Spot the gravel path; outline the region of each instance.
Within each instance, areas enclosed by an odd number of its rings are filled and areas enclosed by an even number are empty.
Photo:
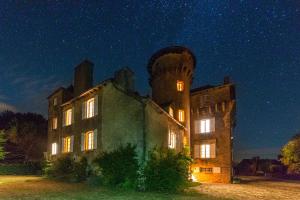
[[[285,180],[273,179],[261,177],[242,177],[242,181],[243,180],[241,184],[213,184],[205,183],[200,186],[195,187],[196,190],[202,193],[208,194],[213,196],[233,199],[240,200],[300,200],[300,181],[289,181]]]

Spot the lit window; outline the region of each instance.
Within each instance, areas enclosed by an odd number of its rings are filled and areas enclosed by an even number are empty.
[[[57,98],[54,98],[53,101],[53,105],[56,106],[57,104]]]
[[[52,155],[56,155],[57,153],[57,143],[52,143],[51,152]]]
[[[184,122],[185,118],[184,114],[184,110],[179,110],[178,113],[178,119],[180,122]]]
[[[215,158],[216,156],[216,144],[214,143],[205,143],[207,144],[196,145],[198,144],[194,145],[194,158],[206,158],[204,159],[211,158]]]
[[[202,158],[210,158],[210,153],[211,149],[209,144],[202,144],[201,147],[201,155],[200,153],[201,157]]]
[[[97,145],[97,130],[93,130],[95,131],[90,131],[82,134],[82,141],[81,146],[82,144],[82,150],[84,151],[96,149]]]
[[[184,82],[182,81],[177,80],[177,91],[183,91],[184,89]]]
[[[174,117],[174,111],[172,107],[169,107],[169,115],[173,117]]]
[[[197,120],[195,122],[195,133],[197,134],[201,133],[201,134],[214,132],[215,128],[215,119],[213,118],[209,119],[207,119]]]
[[[69,109],[63,112],[64,116],[63,119],[64,117],[63,122],[64,126],[67,126],[72,124],[72,109]]]
[[[176,135],[173,131],[169,130],[168,139],[168,146],[169,148],[174,149],[176,148]]]
[[[82,119],[90,118],[95,116],[96,114],[97,116],[97,96],[95,97],[90,99],[84,102],[83,101],[82,108]]]
[[[57,129],[57,118],[56,117],[52,119],[52,126],[53,130]]]
[[[63,144],[62,142],[63,145],[63,149],[62,147],[63,153],[66,153],[71,152],[71,138],[69,135],[68,137],[64,137],[63,140]]]

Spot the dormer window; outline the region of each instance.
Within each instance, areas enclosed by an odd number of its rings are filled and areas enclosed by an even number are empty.
[[[178,91],[182,92],[184,89],[184,82],[179,80],[177,80],[177,91]]]

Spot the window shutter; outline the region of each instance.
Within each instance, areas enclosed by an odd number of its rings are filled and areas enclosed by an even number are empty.
[[[70,152],[73,152],[74,138],[74,136],[71,136],[70,147]]]
[[[98,95],[95,95],[94,104],[95,104],[94,107],[94,116],[98,115]]]
[[[65,138],[62,138],[62,142],[61,146],[62,148],[61,147],[61,152],[64,153],[64,142]]]
[[[95,129],[93,134],[94,138],[94,142],[93,140],[94,143],[93,144],[93,149],[97,149],[97,129]]]
[[[200,120],[195,120],[194,127],[195,125],[194,131],[195,129],[195,134],[201,133],[200,132]]]
[[[84,151],[84,141],[85,143],[84,138],[84,133],[81,133],[81,151]]]
[[[216,145],[217,144],[213,143],[211,144],[210,145],[210,157],[212,158],[216,158]]]
[[[86,117],[86,102],[85,100],[82,104],[82,119],[85,119]]]
[[[72,116],[71,123],[72,125],[75,121],[74,120],[75,109],[76,108],[72,107],[72,111],[71,112]]]
[[[62,121],[63,126],[65,126],[65,116],[66,118],[65,114],[66,114],[64,110],[63,112],[63,116]]]
[[[215,118],[211,118],[210,122],[211,120],[211,125],[210,123],[211,127],[211,132],[215,132]]]
[[[194,145],[194,158],[200,158],[200,145]]]

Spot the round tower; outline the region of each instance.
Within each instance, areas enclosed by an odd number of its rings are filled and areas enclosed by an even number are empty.
[[[195,69],[196,61],[194,54],[188,49],[184,47],[178,46],[172,46],[160,50],[153,55],[150,59],[148,65],[148,71],[150,75],[149,81],[152,88],[152,97],[155,102],[167,111],[171,115],[177,120],[185,126],[187,130],[185,136],[185,144],[189,146],[190,140],[190,86],[192,82],[194,69]]]

